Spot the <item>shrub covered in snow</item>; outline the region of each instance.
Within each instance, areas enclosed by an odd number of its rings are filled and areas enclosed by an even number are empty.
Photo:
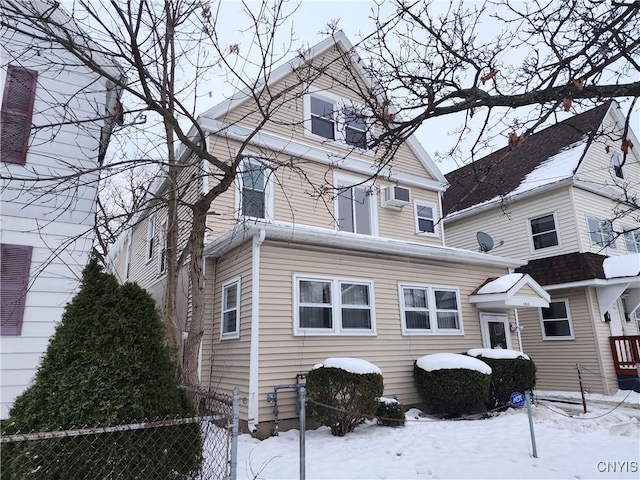
[[[419,358],[414,365],[414,378],[417,390],[425,405],[426,409],[429,413],[444,414],[448,416],[457,416],[467,413],[477,413],[486,411],[486,407],[491,381],[491,368],[485,363],[475,358],[459,354],[447,353],[437,353]]]
[[[32,385],[16,400],[3,427],[3,433],[55,431],[86,426],[107,426],[191,414],[192,408],[184,391],[177,387],[177,373],[169,351],[164,344],[164,329],[151,296],[141,288],[131,283],[120,286],[112,275],[104,274],[97,261],[92,260],[84,271],[80,291],[68,305],[43,358]],[[199,468],[201,457],[199,425],[193,424],[178,426],[98,435],[93,438],[84,436],[41,441],[12,443],[2,447],[2,478],[128,478],[134,472],[149,472],[147,478],[188,477]]]
[[[310,371],[306,378],[306,387],[309,399],[310,413],[315,416],[321,424],[330,427],[332,435],[342,436],[352,431],[369,417],[374,416],[378,408],[378,398],[383,394],[383,377],[378,367],[364,360],[352,358],[330,358]],[[319,404],[330,406],[326,407]]]
[[[380,424],[386,426],[401,426],[405,424],[405,411],[404,406],[395,399],[384,397],[380,397],[379,400],[378,409],[376,413],[377,421]]]
[[[492,368],[491,384],[488,402],[488,409],[494,409],[507,405],[509,401],[511,393],[516,392],[524,393],[525,390],[532,390],[535,385],[536,367],[533,361],[526,355],[520,352],[514,350],[500,349],[471,349],[466,353],[488,364]]]

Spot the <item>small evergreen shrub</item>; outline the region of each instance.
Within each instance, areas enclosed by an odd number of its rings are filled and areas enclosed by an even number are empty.
[[[453,417],[469,413],[482,413],[486,411],[486,403],[488,398],[491,381],[490,368],[485,364],[488,373],[482,373],[474,369],[464,368],[445,368],[428,371],[419,366],[420,359],[414,363],[414,379],[417,390],[426,407],[427,413],[440,414]],[[454,354],[434,354],[426,357],[432,357],[436,355],[448,355],[475,360],[470,357]]]
[[[488,409],[505,408],[509,405],[511,393],[516,392],[524,393],[527,390],[531,390],[535,387],[536,369],[535,363],[527,357],[523,357],[521,353],[514,351],[514,358],[492,358],[484,355],[491,355],[489,351],[483,355],[473,355],[477,358],[488,364],[492,369],[490,391],[487,406]],[[475,353],[472,349],[469,354]],[[479,353],[483,353],[480,349]]]
[[[151,296],[137,285],[127,284],[120,286],[112,275],[105,274],[95,259],[84,269],[80,291],[68,305],[43,358],[32,385],[14,403],[7,421],[2,424],[4,434],[55,431],[62,429],[115,425],[193,414],[193,409],[184,391],[178,388],[176,368],[164,343],[164,329]],[[201,438],[198,424],[177,426],[32,442],[22,442],[3,445],[1,462],[2,480],[28,478],[139,478],[143,479],[185,477],[197,472],[201,461]]]
[[[378,409],[378,398],[383,394],[383,379],[381,373],[353,373],[340,368],[322,366],[311,370],[306,376],[306,387],[310,403],[309,413],[315,416],[321,424],[330,427],[333,436],[343,436],[347,433],[351,432],[368,418],[373,417]],[[317,403],[330,406],[325,407]]]
[[[405,410],[402,404],[400,404],[397,400],[390,398],[380,397],[376,414],[377,420],[378,423],[385,426],[401,426],[405,424]]]

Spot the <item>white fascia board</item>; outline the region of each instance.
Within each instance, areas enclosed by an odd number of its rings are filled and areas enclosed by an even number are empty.
[[[469,296],[469,302],[479,308],[500,308],[504,309],[508,308],[537,307],[548,307],[549,303],[548,294],[547,292],[546,298],[525,296],[509,296],[506,294],[480,294]]]
[[[369,177],[375,175],[403,184],[438,191],[444,191],[448,184],[400,171],[394,167],[386,167],[378,170],[372,162],[349,157],[307,144],[282,137],[262,131],[258,131],[251,140],[250,144],[277,152],[309,160],[365,175]],[[231,125],[217,120],[201,117],[199,120],[202,128],[213,135],[217,135],[241,142],[254,133],[254,129],[240,125]]]
[[[570,282],[561,284],[547,285],[542,287],[547,291],[593,286],[604,286],[628,283],[640,282],[640,275],[635,277],[622,277],[610,279],[591,279],[574,282]]]
[[[443,220],[444,224],[467,218],[492,209],[501,205],[502,201],[510,202],[523,200],[560,188],[574,184],[574,177],[569,177],[528,191],[513,195],[508,194],[503,197],[497,197],[479,205],[468,207],[462,210],[453,213],[446,216]]]
[[[507,268],[516,268],[525,264],[524,260],[493,256],[457,248],[427,245],[399,240],[340,232],[335,230],[278,222],[268,223],[256,222],[249,225],[239,224],[205,247],[205,257],[218,257],[243,243],[260,230],[264,230],[267,239],[324,246],[375,253],[380,253],[425,259],[430,259],[449,263],[483,265]]]

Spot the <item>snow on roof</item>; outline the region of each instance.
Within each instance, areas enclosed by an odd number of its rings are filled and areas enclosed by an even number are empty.
[[[603,262],[603,269],[606,278],[631,277],[640,275],[640,253],[634,253],[630,254],[606,258]]]
[[[468,350],[467,354],[473,357],[482,356],[487,358],[498,359],[511,359],[522,358],[527,360],[531,359],[527,355],[521,352],[515,350],[507,349],[497,349],[479,348]]]
[[[492,371],[490,366],[478,359],[466,355],[451,353],[437,353],[420,357],[417,361],[417,366],[423,370],[428,371],[432,371],[444,369],[461,369],[474,370],[486,374],[491,374]]]
[[[527,175],[517,188],[507,195],[514,195],[527,191],[571,177],[575,171],[585,151],[585,145],[589,139],[587,134],[581,140],[565,147],[558,153],[541,163],[532,171]]]
[[[520,273],[515,273],[504,275],[486,284],[478,290],[477,294],[481,294],[504,293],[508,291],[519,281],[523,278],[524,274]]]
[[[356,358],[328,358],[324,360],[323,364],[316,365],[315,367],[338,368],[354,374],[364,374],[373,373],[382,374],[381,370],[375,365],[365,360]]]

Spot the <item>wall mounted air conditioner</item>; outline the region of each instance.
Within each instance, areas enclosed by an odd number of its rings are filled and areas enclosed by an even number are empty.
[[[411,200],[410,190],[409,188],[392,185],[382,188],[382,206],[389,208],[399,209],[409,204]]]

